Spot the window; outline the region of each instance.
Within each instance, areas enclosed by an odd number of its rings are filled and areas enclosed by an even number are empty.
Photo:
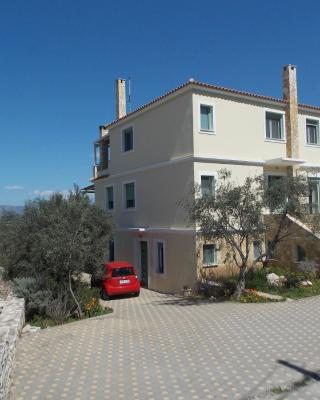
[[[275,247],[276,247],[273,241],[268,240],[267,245],[270,258],[273,259],[276,257],[276,251]]]
[[[298,245],[297,244],[296,249],[297,262],[302,262],[306,260],[306,254],[305,249]]]
[[[156,245],[156,272],[160,274],[163,274],[164,272],[164,243],[162,242],[157,242]]]
[[[307,119],[306,122],[306,130],[307,140],[307,144],[318,145],[320,144],[319,135],[319,121],[315,120]]]
[[[208,266],[218,265],[217,264],[217,249],[215,245],[211,244],[205,244],[207,245],[203,245],[203,265]]]
[[[282,182],[283,176],[279,175],[268,175],[268,184],[269,188],[271,188],[280,187]]]
[[[97,166],[101,164],[100,151],[100,143],[95,143],[94,148],[94,155],[95,165]]]
[[[204,196],[214,196],[215,194],[215,177],[211,175],[201,175],[201,195]]]
[[[130,276],[134,275],[134,271],[133,268],[129,267],[121,267],[119,268],[112,268],[112,277],[123,277]]]
[[[259,241],[254,241],[253,244],[253,252],[254,260],[257,260],[261,255],[261,242]]]
[[[269,208],[271,212],[275,212],[280,210],[284,205],[287,201],[286,192],[285,194],[284,186],[282,186],[286,183],[284,182],[285,176],[277,175],[268,175],[268,182],[267,180],[268,185],[266,195],[267,193],[269,204]]]
[[[123,132],[123,138],[122,142],[123,148],[123,152],[127,152],[133,150],[133,128],[131,127],[126,129]]]
[[[200,105],[200,130],[203,131],[213,131],[213,108],[212,106],[204,105]]]
[[[267,139],[278,140],[282,140],[284,139],[283,130],[283,115],[281,114],[276,113],[266,112],[266,137]]]
[[[108,186],[106,189],[106,202],[107,210],[113,210],[114,208],[114,193],[113,186]]]
[[[129,183],[124,184],[125,196],[125,208],[129,209],[131,208],[135,208],[135,183],[133,182]]]
[[[109,262],[115,261],[113,260],[115,259],[114,252],[114,240],[110,240],[109,243],[109,250],[108,248],[109,256]]]
[[[320,213],[320,178],[310,178],[308,179],[309,187],[309,203],[310,213]]]

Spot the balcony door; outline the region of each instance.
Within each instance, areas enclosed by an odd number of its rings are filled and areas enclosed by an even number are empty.
[[[320,211],[320,178],[309,178],[310,189],[309,196],[310,212],[313,213],[319,213]]]

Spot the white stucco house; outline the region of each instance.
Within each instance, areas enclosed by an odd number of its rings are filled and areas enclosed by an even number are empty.
[[[190,194],[191,187],[197,182],[204,191],[213,191],[218,171],[223,168],[231,170],[233,178],[241,182],[248,176],[264,173],[275,179],[293,169],[307,174],[312,182],[310,201],[313,212],[320,209],[320,140],[319,133],[320,107],[299,104],[297,97],[296,67],[288,65],[283,68],[283,98],[279,99],[216,86],[191,80],[132,112],[126,114],[125,80],[121,79],[116,80],[116,119],[100,127],[100,136],[95,142],[95,161],[92,180],[94,187],[96,203],[113,213],[116,226],[114,242],[110,244],[110,257],[131,262],[136,266],[145,285],[152,289],[163,292],[180,292],[183,286],[193,287],[197,279],[199,268],[210,267],[218,270],[223,268],[215,243],[198,246],[194,228],[187,225],[185,211],[178,202]]]

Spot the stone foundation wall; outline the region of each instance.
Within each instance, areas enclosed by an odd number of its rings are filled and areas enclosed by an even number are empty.
[[[0,400],[6,400],[8,397],[11,373],[14,364],[16,347],[18,339],[25,321],[24,299],[16,298],[10,298],[5,301],[0,301]]]

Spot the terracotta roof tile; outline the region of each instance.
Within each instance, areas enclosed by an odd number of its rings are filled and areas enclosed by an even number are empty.
[[[275,98],[270,96],[266,96],[243,91],[227,88],[220,86],[213,85],[201,82],[194,80],[190,80],[185,83],[171,90],[147,103],[143,105],[131,112],[127,114],[121,118],[115,120],[108,124],[103,126],[104,129],[107,129],[117,123],[124,120],[129,117],[150,106],[178,91],[188,86],[194,86],[194,88],[204,88],[242,96],[252,98],[274,102],[281,104],[286,104],[286,100]],[[299,107],[303,107],[320,111],[320,107],[302,104],[299,104]]]

